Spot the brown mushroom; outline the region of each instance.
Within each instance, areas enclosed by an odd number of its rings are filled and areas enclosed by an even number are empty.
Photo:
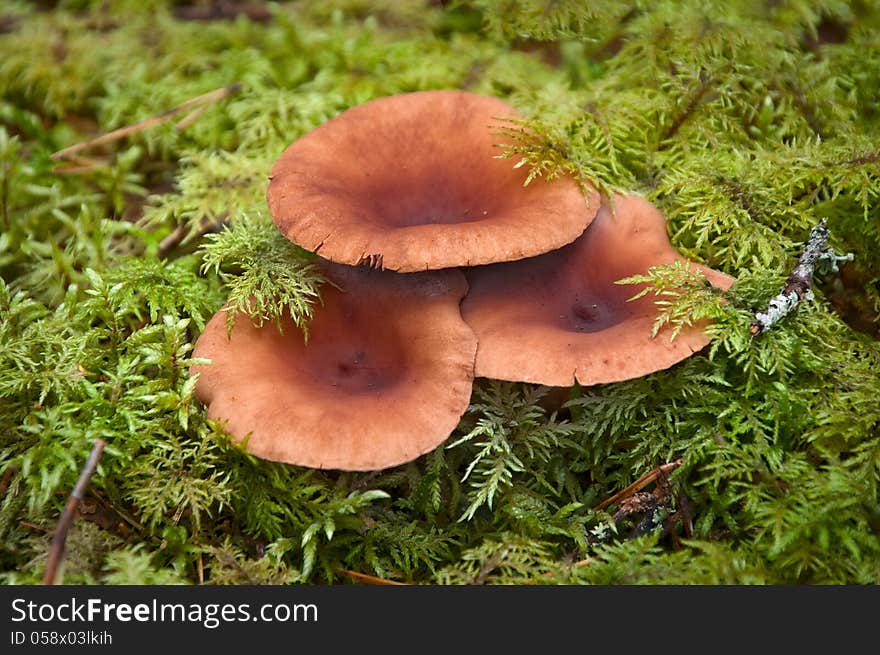
[[[458,304],[468,288],[463,273],[454,270],[405,275],[326,263],[323,267],[329,282],[322,290],[323,305],[315,312],[307,342],[291,320],[283,324],[283,334],[272,324],[257,329],[246,317],[239,317],[228,339],[224,311],[211,318],[195,347],[194,356],[212,359],[212,364],[196,366],[196,397],[208,406],[208,418],[227,420],[226,429],[237,441],[247,439],[247,450],[260,458],[318,468],[350,470],[375,470],[407,462],[436,447],[451,434],[470,401],[477,338],[461,318]]]
[[[376,99],[351,108],[296,140],[284,151],[271,170],[267,199],[273,220],[289,240],[334,262],[409,272],[514,260],[547,252],[575,240],[598,212],[599,196],[591,187],[586,195],[573,179],[565,177],[547,181],[539,179],[524,187],[527,171],[515,168],[510,160],[498,158],[500,138],[493,128],[517,115],[513,108],[499,99],[455,90],[408,93]]]
[[[616,196],[614,214],[605,202],[591,225],[574,243],[550,253],[522,261],[478,267],[466,271],[471,289],[462,304],[462,315],[479,337],[475,373],[479,377],[538,383],[553,386],[587,385],[631,379],[672,365],[707,345],[709,339],[698,326],[683,329],[673,340],[665,329],[652,339],[651,332],[658,312],[652,294],[627,302],[645,285],[618,285],[615,281],[646,272],[650,267],[685,259],[669,243],[664,215],[644,199],[634,196]],[[710,268],[692,263],[715,286],[727,290],[734,279]]]

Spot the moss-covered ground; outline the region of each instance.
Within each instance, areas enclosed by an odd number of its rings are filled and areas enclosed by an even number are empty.
[[[59,579],[66,583],[319,584],[377,579],[420,584],[877,584],[880,577],[880,7],[875,0],[522,2],[398,0],[315,2],[161,2],[157,0],[2,1],[0,10],[0,578],[6,585],[40,582],[59,515],[97,438],[107,445],[69,533]],[[268,169],[288,143],[347,108],[379,96],[443,87],[502,97],[526,116],[505,154],[537,176],[574,175],[604,190],[641,193],[665,212],[672,244],[686,257],[736,277],[734,289],[720,299],[676,269],[653,272],[664,320],[676,325],[711,317],[711,345],[667,370],[624,382],[563,390],[478,379],[469,410],[446,444],[410,463],[370,473],[323,471],[259,460],[236,446],[193,396],[191,348],[207,321],[227,300],[267,323],[287,313],[306,327],[322,288],[308,255],[284,240],[270,221],[264,199]],[[826,218],[833,249],[854,259],[815,277],[815,297],[761,335],[751,335],[750,323],[784,284],[812,227]],[[605,503],[636,480],[662,467],[637,497]],[[56,154],[118,129],[121,137]]]

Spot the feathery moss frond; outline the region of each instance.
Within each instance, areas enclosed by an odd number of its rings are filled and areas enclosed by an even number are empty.
[[[249,315],[256,326],[261,326],[267,321],[273,321],[280,329],[282,317],[286,315],[307,335],[315,304],[320,300],[320,286],[325,279],[310,261],[311,255],[285,238],[265,215],[259,214],[253,218],[244,216],[218,234],[208,235],[208,241],[203,247],[203,271],[213,271],[221,276],[228,288],[227,327],[231,331],[237,311]]]

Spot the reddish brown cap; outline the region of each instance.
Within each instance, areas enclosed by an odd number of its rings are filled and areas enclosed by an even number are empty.
[[[577,241],[557,251],[526,260],[474,268],[466,271],[471,288],[462,305],[462,315],[479,337],[475,375],[495,379],[531,382],[554,386],[587,385],[630,379],[669,367],[705,346],[709,340],[699,326],[684,329],[671,341],[669,331],[661,330],[653,340],[650,335],[658,312],[651,294],[626,302],[646,285],[617,285],[615,281],[646,272],[649,267],[685,259],[669,244],[664,216],[646,200],[635,196],[616,196],[614,214],[604,202],[595,220]],[[735,279],[714,270],[691,262],[716,287],[728,289]]]
[[[516,115],[514,108],[499,99],[453,90],[408,93],[380,98],[349,109],[295,141],[284,151],[272,169],[266,198],[274,221],[289,240],[332,261],[408,272],[509,261],[544,253],[569,243],[580,235],[598,211],[600,195],[590,188],[586,197],[574,179],[565,177],[547,181],[540,178],[523,187],[527,170],[514,168],[514,161],[498,158],[502,138],[496,134],[497,127]]]
[[[282,335],[272,323],[258,329],[245,317],[240,315],[228,340],[224,312],[212,317],[195,346],[194,356],[212,359],[213,364],[193,367],[198,376],[196,397],[208,405],[208,418],[228,420],[226,430],[239,442],[249,435],[247,450],[264,459],[319,468],[350,470],[375,470],[407,462],[438,446],[451,434],[470,401],[477,338],[461,318],[459,304],[468,287],[462,273],[455,270],[404,275],[327,263],[324,268],[326,277],[337,287],[327,283],[322,290],[323,305],[315,312],[307,343],[292,321],[284,322]]]

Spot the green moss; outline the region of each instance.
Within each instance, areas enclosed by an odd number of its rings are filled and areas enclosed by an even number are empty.
[[[80,515],[70,536],[64,581],[106,583],[321,583],[342,581],[344,569],[418,583],[735,584],[880,583],[880,341],[880,114],[880,7],[872,2],[603,3],[600,10],[581,2],[284,2],[265,5],[268,19],[185,20],[180,2],[61,2],[51,12],[10,2],[0,35],[0,542],[0,579],[8,583],[40,580],[52,527],[96,437],[108,442],[89,497],[104,513]],[[191,346],[212,314],[228,303],[261,323],[288,315],[306,331],[323,283],[304,253],[281,238],[266,217],[265,186],[269,167],[289,142],[351,106],[383,95],[434,88],[460,88],[506,98],[523,112],[522,123],[498,127],[514,140],[504,155],[539,177],[569,174],[604,189],[641,193],[664,210],[673,244],[686,256],[737,277],[736,286],[720,297],[680,268],[655,269],[645,278],[661,302],[662,320],[676,327],[711,317],[711,347],[667,370],[626,382],[565,390],[561,401],[542,386],[477,381],[471,407],[445,445],[405,465],[369,474],[318,471],[257,460],[235,445],[193,397]],[[827,273],[816,280],[816,297],[757,338],[749,333],[750,318],[778,292],[812,226],[827,217],[833,249],[855,255],[839,274]],[[160,114],[198,95],[235,84],[239,90],[177,127],[186,114],[85,152],[79,171],[50,157],[59,149]],[[595,507],[646,472],[680,458],[652,509],[613,521],[621,506]]]

